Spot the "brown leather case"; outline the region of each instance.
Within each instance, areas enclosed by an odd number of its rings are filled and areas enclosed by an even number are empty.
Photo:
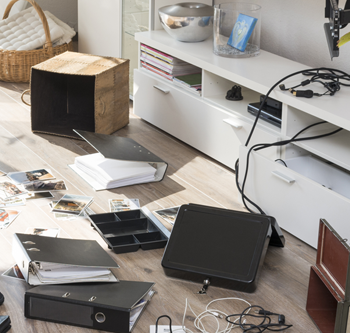
[[[350,277],[349,270],[350,248],[346,242],[347,240],[340,237],[337,233],[326,220],[322,219],[320,221],[316,265],[311,267],[307,300],[306,309],[308,313],[318,328],[323,333],[350,333],[349,313]]]

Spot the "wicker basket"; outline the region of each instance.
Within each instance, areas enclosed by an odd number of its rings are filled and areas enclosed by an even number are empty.
[[[63,44],[55,47],[52,46],[50,32],[46,17],[39,5],[33,0],[25,0],[28,2],[35,8],[42,22],[44,29],[46,38],[46,42],[42,49],[39,49],[27,51],[6,50],[0,49],[0,81],[17,82],[30,82],[30,75],[31,67],[49,59],[68,50],[73,51],[72,42]],[[3,19],[7,18],[12,7],[18,0],[12,0],[7,7],[4,14]]]

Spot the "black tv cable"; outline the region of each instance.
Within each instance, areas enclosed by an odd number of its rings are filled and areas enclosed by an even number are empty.
[[[339,80],[345,80],[350,82],[350,75],[340,70],[324,67],[311,69],[298,71],[290,74],[284,77],[273,85],[266,94],[263,100],[262,100],[254,122],[245,144],[247,147],[256,127],[256,125],[259,119],[262,108],[271,92],[279,85],[282,90],[287,90],[281,83],[289,78],[299,74],[310,75],[314,78],[314,82],[320,82],[324,85],[325,84],[317,79],[331,80],[338,82],[339,85],[350,86],[350,84],[343,83]],[[252,150],[258,150],[274,146],[282,146],[296,141],[309,140],[315,139],[334,134],[342,130],[341,128],[335,131],[321,135],[312,137],[308,137],[297,139],[300,134],[310,127],[325,123],[323,121],[308,126],[300,131],[289,140],[278,141],[278,142],[267,144],[259,144],[255,145],[248,151],[247,158],[246,168],[243,182],[242,183],[242,188],[240,187],[238,179],[239,169],[239,160],[238,158],[235,164],[236,186],[242,198],[243,203],[247,210],[252,213],[254,212],[248,207],[247,202],[248,202],[257,209],[260,213],[265,215],[264,211],[244,194],[244,189],[247,177],[249,165],[249,156]],[[292,89],[295,93],[295,88],[301,85],[302,86],[311,83],[311,79],[310,82],[303,81],[301,84],[288,89],[288,90]],[[320,73],[320,71],[326,71],[329,73]],[[300,94],[299,95],[292,93],[299,98]],[[323,96],[320,94],[314,94],[317,96]]]
[[[250,148],[247,154],[246,167],[244,178],[242,183],[242,187],[239,190],[242,196],[243,203],[248,210],[253,213],[253,212],[247,205],[245,201],[252,203],[252,201],[247,198],[244,194],[244,190],[247,178],[249,166],[249,161],[250,155],[253,150],[256,151],[274,146],[281,146],[286,145],[290,143],[301,141],[312,140],[332,135],[340,132],[343,128],[339,128],[331,132],[319,135],[309,137],[297,138],[298,135],[308,128],[318,125],[324,122],[321,122],[310,125],[295,135],[292,139],[274,142],[275,143],[262,143],[254,145]],[[265,214],[262,209],[254,203],[252,204],[258,209],[261,214]],[[237,181],[238,175],[236,170],[236,185]]]
[[[254,122],[251,130],[246,141],[245,146],[248,146],[249,143],[254,131],[259,118],[263,106],[264,106],[267,99],[271,92],[279,85],[282,90],[287,90],[291,89],[293,90],[297,87],[303,84],[304,80],[301,84],[288,89],[284,87],[285,86],[280,84],[284,81],[289,78],[294,76],[300,74],[316,77],[318,79],[313,82],[319,82],[324,85],[325,83],[320,81],[320,79],[327,80],[331,80],[332,83],[335,79],[339,85],[350,86],[350,75],[340,70],[329,68],[323,67],[318,68],[304,70],[301,70],[290,74],[284,77],[274,84],[269,90],[260,104],[260,106]],[[349,84],[344,83],[339,80],[349,81]],[[319,73],[322,71],[326,71],[325,73]],[[319,94],[315,96],[322,96],[322,94]],[[313,81],[309,80],[311,81],[307,83],[311,83]]]

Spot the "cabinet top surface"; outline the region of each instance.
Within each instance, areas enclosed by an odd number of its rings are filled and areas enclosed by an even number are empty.
[[[312,68],[293,61],[262,50],[257,57],[243,58],[227,58],[218,56],[213,53],[213,39],[207,39],[206,41],[195,43],[187,43],[178,41],[172,38],[163,30],[136,33],[135,39],[150,46],[195,65],[205,70],[232,81],[262,94],[266,94],[272,86],[278,82],[283,78],[295,72]],[[270,96],[296,108],[341,127],[350,130],[350,112],[348,112],[350,103],[350,87],[342,86],[335,96],[330,96],[314,97],[310,99],[300,98],[295,97],[287,91],[282,91],[277,87],[271,92]],[[282,82],[286,87],[295,86],[307,78],[300,73]],[[315,83],[301,88],[301,90],[310,89],[318,93],[322,93],[326,90],[319,84]]]

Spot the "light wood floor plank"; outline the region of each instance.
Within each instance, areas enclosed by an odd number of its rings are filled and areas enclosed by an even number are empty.
[[[96,152],[83,141],[44,134],[33,134],[30,125],[30,109],[21,102],[20,95],[28,84],[15,84],[0,82],[0,170],[8,171],[27,170],[45,167],[51,169],[57,178],[65,179],[69,191],[54,192],[56,200],[65,193],[89,195],[94,197],[94,203],[90,206],[96,213],[108,212],[108,198],[139,198],[141,205],[152,211],[165,207],[170,207],[188,203],[195,203],[218,207],[244,211],[235,183],[235,176],[233,171],[217,163],[203,154],[150,125],[131,113],[130,124],[113,134],[132,138],[169,163],[167,174],[161,182],[144,184],[104,191],[95,191],[69,168],[68,164],[74,163],[75,157]],[[50,211],[49,198],[27,202],[26,206],[17,207],[21,212],[15,221],[6,229],[0,231],[0,275],[13,264],[11,241],[14,233],[23,233],[29,227],[60,227],[60,237],[86,239],[95,239],[121,267],[115,272],[120,279],[144,281],[154,281],[157,292],[134,329],[133,333],[147,333],[150,325],[154,325],[158,316],[165,314],[171,315],[174,325],[181,325],[186,299],[197,314],[204,311],[206,304],[215,299],[224,297],[243,298],[254,304],[260,305],[271,311],[285,314],[287,322],[294,325],[288,332],[304,332],[313,333],[318,331],[305,311],[306,296],[310,266],[314,264],[316,251],[286,232],[286,248],[269,248],[259,277],[257,290],[251,294],[210,286],[207,295],[196,295],[202,285],[197,283],[166,277],[161,266],[161,260],[164,249],[117,254],[109,250],[105,242],[91,226],[88,220],[83,218],[70,221],[57,220]],[[0,308],[0,315],[7,314],[11,317],[14,332],[59,332],[66,333],[99,332],[99,331],[41,321],[25,319],[23,315],[23,294],[29,287],[25,282],[0,276],[0,291],[4,293],[6,301]],[[228,300],[214,306],[229,314],[242,311],[247,305],[236,300]],[[194,331],[193,321],[194,315],[187,309],[185,325]],[[211,333],[216,331],[216,321],[207,321]],[[233,265],[235,254],[228,254],[228,264]],[[170,230],[172,226],[164,221],[165,226]],[[220,320],[221,329],[225,324],[224,320]]]

